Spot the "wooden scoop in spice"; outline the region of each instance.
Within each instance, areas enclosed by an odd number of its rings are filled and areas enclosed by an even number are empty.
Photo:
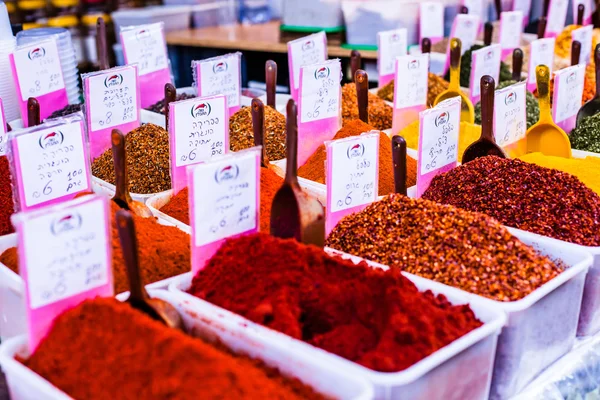
[[[543,16],[539,18],[537,32],[538,39],[544,38],[547,23],[547,19],[546,16]]]
[[[520,48],[516,48],[513,50],[512,59],[512,80],[518,82],[522,81],[521,80],[522,67],[523,59],[523,52]]]
[[[150,298],[144,286],[140,273],[138,246],[133,218],[130,212],[123,210],[119,210],[116,214],[117,227],[123,255],[126,266],[129,283],[130,294],[127,301],[134,308],[146,314],[155,320],[159,321],[172,328],[184,330],[184,325],[180,315],[175,307],[163,300],[155,298]]]
[[[452,38],[450,44],[450,81],[448,89],[443,92],[435,99],[434,106],[445,100],[459,96],[461,97],[461,122],[474,123],[474,110],[473,105],[468,97],[460,90],[460,70],[461,48],[461,43],[460,39]]]
[[[538,122],[529,128],[526,133],[526,143],[527,153],[536,152],[540,152],[549,156],[555,156],[571,158],[571,145],[568,137],[564,131],[554,123],[551,112],[549,86],[550,73],[548,67],[544,65],[538,65],[536,68],[536,77],[540,115]]]
[[[427,54],[431,52],[431,40],[428,38],[423,38],[421,42],[421,51],[423,54]]]
[[[391,140],[392,146],[392,154],[394,170],[394,176],[395,192],[407,196],[406,179],[407,169],[406,167],[407,147],[405,139],[402,136],[394,135]]]
[[[578,65],[580,61],[581,45],[582,44],[578,41],[574,40],[573,42],[572,40],[571,53],[571,66]]]
[[[490,46],[492,42],[493,30],[493,24],[490,22],[486,22],[484,26],[484,46]]]
[[[290,99],[287,105],[287,119],[286,123],[287,135],[286,141],[287,149],[287,163],[285,179],[283,184],[274,197],[271,214],[271,235],[281,238],[294,238],[301,243],[312,244],[323,247],[325,239],[325,228],[324,209],[320,202],[315,198],[302,191],[299,185],[297,175],[297,111],[295,102]]]
[[[583,19],[585,10],[585,6],[583,4],[579,4],[577,8],[577,18],[576,20],[578,25],[582,26],[583,24]]]
[[[165,128],[168,132],[169,126],[169,120],[170,116],[169,107],[170,103],[176,101],[176,89],[174,85],[170,83],[166,83],[164,89],[164,102]]]
[[[41,123],[40,112],[40,105],[37,99],[33,97],[30,97],[27,102],[28,127],[36,126]]]
[[[123,135],[118,129],[113,129],[111,137],[114,169],[115,175],[115,186],[116,188],[114,197],[112,199],[118,206],[126,210],[129,210],[138,215],[145,218],[152,217],[152,213],[148,207],[143,203],[132,199],[128,189],[129,185],[127,173],[126,159],[125,140]]]
[[[351,53],[351,58],[350,62],[351,70],[351,76],[354,78],[356,76],[356,72],[361,69],[361,64],[362,64],[360,52],[356,50],[352,50]]]
[[[251,114],[252,118],[253,130],[254,142],[255,146],[262,146],[261,157],[261,167],[268,168],[269,166],[269,161],[268,156],[266,153],[266,148],[264,145],[265,123],[264,110],[264,105],[260,99],[254,98],[251,103]]]
[[[277,66],[276,62],[272,60],[268,60],[265,65],[265,71],[266,93],[266,97],[267,105],[275,109],[276,109],[276,93],[277,71]]]
[[[110,68],[108,60],[107,44],[106,33],[106,27],[104,19],[101,17],[97,19],[96,45],[97,51],[97,58],[100,70],[105,70]]]
[[[480,79],[481,97],[481,108],[482,126],[480,138],[465,149],[462,159],[463,164],[467,163],[481,157],[492,155],[503,158],[507,158],[504,152],[495,142],[493,123],[495,81],[490,75],[485,75]]]
[[[368,77],[366,72],[359,69],[354,75],[355,83],[357,94],[358,111],[359,119],[363,122],[367,124],[369,119],[368,114]]]
[[[580,109],[577,115],[577,119],[576,123],[578,127],[583,119],[594,115],[600,112],[600,44],[598,44],[595,49],[594,55],[595,67],[596,88],[596,92],[594,97],[583,105]]]

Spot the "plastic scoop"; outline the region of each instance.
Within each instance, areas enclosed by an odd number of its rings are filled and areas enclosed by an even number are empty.
[[[431,51],[431,40],[428,38],[423,38],[421,42],[421,52],[424,54],[430,53]]]
[[[522,81],[521,80],[522,69],[523,57],[523,52],[520,48],[516,48],[513,50],[512,59],[512,80],[518,82]]]
[[[407,147],[405,139],[402,136],[394,135],[391,140],[392,150],[392,154],[394,173],[395,192],[407,196],[406,179],[407,172],[406,167]]]
[[[595,65],[596,88],[596,92],[594,97],[583,105],[580,109],[577,115],[577,119],[576,123],[578,127],[584,118],[592,116],[600,112],[600,44],[598,44],[595,49],[594,55]]]
[[[351,55],[350,64],[352,77],[356,77],[356,72],[361,69],[361,56],[360,52],[356,50],[351,50]]]
[[[462,162],[464,164],[479,158],[491,155],[497,156],[502,158],[506,158],[504,151],[495,142],[493,122],[494,116],[494,101],[495,81],[490,75],[485,75],[480,79],[481,97],[481,114],[482,122],[481,135],[479,139],[467,147],[463,153]]]
[[[113,129],[111,137],[114,169],[115,175],[115,185],[116,187],[115,194],[112,199],[118,206],[126,210],[129,210],[138,215],[145,218],[152,217],[152,214],[149,208],[143,203],[132,199],[128,189],[128,180],[126,162],[125,140],[123,135],[118,129]]]
[[[486,22],[484,26],[484,46],[490,46],[492,42],[493,30],[493,24],[490,22]]]
[[[41,123],[40,112],[40,105],[37,99],[33,97],[30,97],[27,102],[27,108],[28,126],[30,127],[39,125]]]
[[[277,71],[277,66],[276,62],[272,60],[268,60],[265,65],[265,71],[266,93],[266,97],[267,105],[275,109],[276,107],[276,93]]]
[[[163,300],[155,298],[150,298],[143,284],[140,272],[138,246],[133,218],[130,212],[123,210],[119,210],[116,214],[117,227],[123,255],[125,261],[129,283],[130,294],[127,302],[134,308],[146,314],[155,320],[159,321],[172,328],[184,330],[184,325],[180,315],[175,307]]]
[[[251,103],[251,112],[253,128],[254,144],[256,146],[262,146],[261,157],[261,167],[268,168],[269,166],[269,161],[268,157],[266,153],[266,148],[264,144],[265,124],[264,109],[264,105],[260,99],[254,98]]]
[[[357,94],[357,98],[359,119],[368,125],[368,77],[367,73],[363,70],[358,69],[354,75],[355,81]]]
[[[571,66],[578,65],[580,60],[581,47],[581,43],[578,41],[574,40],[573,42],[572,40],[571,53]]]
[[[577,25],[582,26],[583,24],[583,19],[585,10],[585,6],[583,4],[579,4],[577,8]]]
[[[176,101],[176,89],[174,85],[170,83],[166,83],[164,89],[164,102],[165,128],[168,132],[169,126],[169,121],[170,113],[169,106],[171,102]]]
[[[543,16],[539,18],[537,32],[538,39],[544,38],[547,23],[547,19],[546,16]]]
[[[97,57],[100,70],[104,70],[109,69],[108,54],[107,50],[106,27],[104,19],[101,17],[97,19],[96,47],[97,45]]]
[[[302,191],[299,185],[297,175],[297,111],[295,102],[291,98],[287,105],[287,119],[286,123],[287,135],[286,141],[287,149],[287,161],[286,172],[283,184],[274,197],[271,213],[270,230],[272,235],[281,238],[293,238],[302,243],[315,245],[323,247],[325,239],[325,226],[324,209],[320,202],[315,198]]]
[[[571,145],[568,137],[564,131],[553,122],[551,111],[550,102],[549,83],[550,75],[548,67],[544,65],[538,65],[536,68],[536,77],[540,115],[538,122],[529,128],[526,133],[526,143],[527,153],[534,152],[540,152],[549,156],[555,156],[571,158]]]
[[[448,89],[438,95],[434,102],[434,106],[445,100],[459,96],[461,99],[461,122],[474,123],[474,112],[473,105],[468,97],[460,90],[460,69],[461,47],[461,43],[460,39],[452,38],[450,44],[450,80]]]

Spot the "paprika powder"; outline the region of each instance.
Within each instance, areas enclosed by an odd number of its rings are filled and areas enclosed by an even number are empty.
[[[169,328],[116,299],[98,298],[88,300],[58,316],[48,334],[29,358],[20,362],[74,399],[143,399],[147,400],[180,399],[239,399],[243,398],[262,399],[324,399],[324,397],[296,379],[283,377],[276,369],[267,367],[260,361],[236,355],[219,345],[212,345],[198,338],[193,338],[176,329]]]
[[[0,157],[0,236],[15,232],[10,219],[10,218],[14,212],[14,205],[12,189],[11,176],[8,159],[5,155]]]
[[[375,370],[383,372],[400,372],[474,329],[482,325],[468,305],[453,305],[442,295],[435,296],[431,291],[422,292],[397,269],[385,270],[371,267],[364,261],[357,264],[337,256],[330,256],[320,248],[299,243],[292,239],[282,239],[259,233],[227,240],[208,263],[194,278],[189,293],[258,323]]]

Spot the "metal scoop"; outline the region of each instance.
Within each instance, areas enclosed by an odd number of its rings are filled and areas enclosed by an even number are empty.
[[[359,118],[361,121],[367,124],[369,123],[368,110],[368,76],[366,72],[360,69],[355,72],[354,76],[357,94],[357,102]]]
[[[28,123],[28,127],[36,126],[41,123],[40,112],[40,105],[37,99],[33,97],[29,97],[27,103],[27,111]]]
[[[266,93],[266,97],[267,105],[276,110],[276,93],[277,71],[277,66],[276,62],[272,60],[268,60],[265,65],[265,71]]]
[[[152,217],[152,213],[148,207],[143,203],[132,199],[128,189],[128,180],[126,162],[125,140],[123,135],[118,129],[113,129],[111,137],[114,169],[115,175],[115,185],[116,187],[115,194],[112,199],[118,206],[126,210],[130,210],[137,215],[145,218]]]
[[[453,37],[450,44],[450,80],[448,89],[438,95],[434,102],[434,106],[445,100],[459,96],[461,99],[461,121],[463,122],[474,123],[474,112],[473,105],[468,97],[460,90],[460,70],[461,48],[461,40]]]
[[[596,92],[594,97],[583,105],[580,109],[577,115],[577,119],[576,123],[578,127],[583,119],[594,115],[600,112],[600,44],[598,44],[595,49],[594,55],[595,65],[596,88]]]
[[[538,65],[536,68],[536,79],[540,112],[540,116],[538,122],[527,130],[526,135],[526,144],[527,152],[540,152],[549,156],[555,156],[571,158],[571,145],[568,137],[564,131],[553,122],[550,104],[549,83],[550,75],[548,67],[544,65]]]
[[[146,314],[155,320],[162,322],[168,327],[177,329],[184,330],[184,325],[181,317],[176,308],[167,302],[163,300],[155,298],[150,298],[143,284],[139,268],[138,245],[135,233],[135,228],[133,218],[130,212],[123,210],[119,210],[116,214],[117,229],[126,266],[129,283],[130,294],[127,302],[134,308]]]
[[[392,146],[392,154],[394,173],[395,192],[407,196],[406,179],[407,172],[406,169],[407,146],[405,140],[402,136],[394,135],[391,140]]]
[[[271,213],[270,231],[272,235],[281,238],[293,238],[302,243],[315,245],[323,247],[325,239],[325,226],[324,209],[320,202],[315,198],[302,191],[298,184],[297,171],[297,111],[295,102],[291,98],[287,105],[287,119],[286,123],[287,133],[286,143],[287,147],[287,162],[285,179],[283,184],[274,197]]]
[[[493,78],[489,75],[485,75],[480,79],[481,97],[481,108],[482,124],[481,135],[479,139],[467,147],[463,154],[462,161],[463,164],[485,156],[494,155],[502,158],[506,158],[504,151],[495,143],[493,122],[494,116],[494,97],[495,83]]]

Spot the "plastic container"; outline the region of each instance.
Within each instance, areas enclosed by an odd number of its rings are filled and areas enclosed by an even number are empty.
[[[234,4],[229,3],[231,2],[220,1],[222,2],[214,2],[198,5],[191,6],[192,26],[194,28],[210,27],[222,25],[235,24],[237,21],[237,10]]]
[[[344,24],[341,6],[341,0],[305,0],[301,1],[295,0],[284,0],[282,12],[282,24],[287,26],[313,28],[335,28],[343,26]]]
[[[129,9],[116,11],[111,14],[115,27],[115,32],[120,32],[120,27],[136,25],[149,24],[163,22],[165,32],[188,29],[190,26],[191,8],[188,6],[153,6],[140,9]]]
[[[218,341],[232,350],[263,361],[269,366],[279,369],[284,375],[295,377],[320,392],[332,398],[359,400],[368,400],[373,398],[373,387],[363,379],[354,377],[345,371],[340,371],[328,365],[312,359],[306,354],[290,352],[279,343],[272,343],[255,334],[248,333],[244,327],[222,320],[218,314],[210,310],[199,315],[184,311],[182,315],[186,330],[196,336],[212,342]],[[26,336],[21,336],[10,340],[0,346],[0,364],[6,376],[12,400],[36,399],[61,400],[70,398],[63,392],[16,360],[15,356],[27,357],[29,355]],[[165,291],[152,291],[150,295],[173,303],[177,300],[173,294]]]

